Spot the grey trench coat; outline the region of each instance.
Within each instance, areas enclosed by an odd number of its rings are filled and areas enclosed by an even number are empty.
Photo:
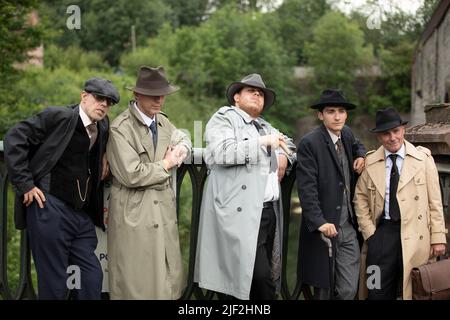
[[[269,170],[270,160],[265,149],[258,145],[259,134],[253,125],[249,116],[235,107],[222,107],[213,116],[207,124],[205,132],[206,143],[205,158],[208,168],[208,176],[205,184],[201,208],[194,281],[199,283],[200,287],[230,295],[242,299],[248,299],[252,280],[256,252],[257,242],[265,191]],[[275,209],[277,216],[277,227],[281,236],[282,216],[281,208],[279,200]],[[266,121],[259,117],[260,122],[266,133],[278,132]],[[289,138],[285,137],[288,142],[288,147],[294,151],[295,146]],[[291,164],[294,160],[295,154],[288,157]]]

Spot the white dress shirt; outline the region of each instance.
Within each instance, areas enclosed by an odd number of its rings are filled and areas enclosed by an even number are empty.
[[[390,176],[393,163],[389,155],[394,154],[385,149],[385,179],[386,183],[385,198],[385,204],[384,206],[385,210],[385,214],[384,218],[386,219],[390,219],[389,210],[390,188]],[[395,154],[397,154],[396,163],[400,178],[404,159],[405,157],[405,145],[403,144],[402,146]]]

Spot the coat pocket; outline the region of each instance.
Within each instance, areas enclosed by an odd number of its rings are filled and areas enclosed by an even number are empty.
[[[143,191],[135,189],[131,189],[126,195],[124,192],[124,196],[126,199],[124,202],[124,219],[126,223],[132,226],[135,226],[139,224],[144,214],[142,206]]]

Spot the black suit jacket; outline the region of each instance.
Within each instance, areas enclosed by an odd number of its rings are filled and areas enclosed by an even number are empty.
[[[10,180],[16,193],[15,206],[15,224],[17,229],[26,229],[26,211],[23,203],[23,195],[30,190],[46,175],[51,171],[68,145],[75,130],[79,115],[79,104],[65,107],[49,107],[36,115],[15,125],[6,133],[4,144],[4,156]],[[109,121],[106,117],[98,123],[98,130],[99,155],[97,159],[98,173],[94,180],[89,206],[86,210],[96,225],[104,229],[103,218],[103,185],[99,176],[102,171],[102,156],[105,151],[108,137]]]
[[[329,134],[323,124],[303,137],[299,144],[297,151],[297,176],[298,190],[302,212],[302,219],[300,237],[298,269],[300,278],[305,283],[319,287],[325,288],[329,287],[329,267],[327,249],[320,237],[320,232],[316,229],[325,223],[332,223],[339,226],[343,196],[344,182],[344,173],[339,164],[335,147]],[[366,149],[354,136],[349,127],[345,126],[341,132],[341,138],[348,160],[351,179],[350,183],[351,199],[353,199],[357,176],[352,167],[355,159],[359,157],[365,157]],[[357,228],[356,216],[351,223]]]

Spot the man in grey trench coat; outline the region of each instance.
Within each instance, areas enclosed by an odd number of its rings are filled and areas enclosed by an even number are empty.
[[[280,283],[280,263],[282,220],[279,182],[282,178],[288,165],[292,165],[295,158],[295,146],[289,138],[283,135],[260,116],[262,112],[267,110],[275,101],[275,94],[273,90],[266,88],[260,75],[252,74],[245,77],[239,82],[232,83],[227,90],[227,98],[230,105],[220,108],[208,122],[205,132],[206,143],[205,160],[208,167],[208,177],[205,185],[201,209],[194,280],[201,287],[241,299],[275,299]]]

